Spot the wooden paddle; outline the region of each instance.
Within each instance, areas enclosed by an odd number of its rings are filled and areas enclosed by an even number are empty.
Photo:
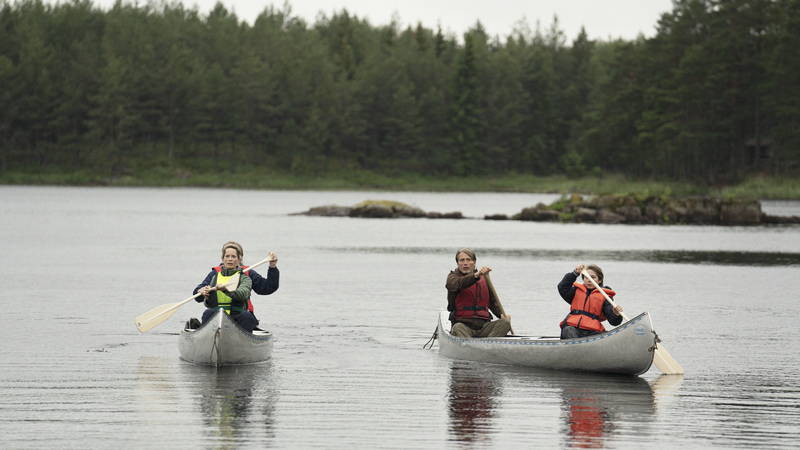
[[[499,310],[502,316],[506,316],[507,315],[503,307],[491,280],[489,273],[482,275],[485,277],[487,285],[492,295],[495,299]],[[510,328],[511,336],[516,334],[511,326]]]
[[[200,292],[179,302],[166,304],[158,306],[140,315],[135,318],[135,323],[138,330],[143,333],[155,327],[170,318],[180,307],[202,295]],[[240,277],[240,271],[227,282],[223,285],[217,285],[210,290],[215,291],[221,289],[223,286],[227,288],[234,288],[238,285]],[[270,256],[249,267],[245,270],[249,270],[271,261],[271,257]]]
[[[654,364],[665,374],[683,374],[684,372],[682,367],[669,353],[660,343],[656,343],[656,346],[654,354]],[[581,273],[585,279],[589,279],[597,289],[613,307],[616,307],[615,303],[596,282],[585,269]],[[622,315],[623,320],[627,321],[629,320],[623,312]]]

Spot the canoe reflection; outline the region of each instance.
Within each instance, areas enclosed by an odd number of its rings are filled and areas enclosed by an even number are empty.
[[[453,361],[450,366],[449,407],[449,438],[456,441],[488,443],[504,425],[494,416],[507,417],[522,414],[532,417],[553,417],[559,415],[559,431],[566,447],[589,448],[605,447],[616,433],[649,435],[651,425],[655,420],[657,406],[674,397],[683,377],[662,376],[650,383],[642,377],[566,373],[496,365],[483,365],[467,361]],[[559,405],[558,412],[548,412],[549,405]],[[537,420],[537,428],[541,428],[543,422]],[[496,414],[502,408],[502,414]]]
[[[605,446],[605,440],[620,428],[619,423],[631,424],[638,429],[645,427],[653,420],[655,409],[654,395],[650,384],[644,379],[637,377],[622,377],[586,375],[572,375],[558,380],[562,398],[561,414],[564,419],[562,433],[566,437],[568,446],[582,448],[599,448]]]
[[[496,397],[502,395],[502,388],[500,380],[493,373],[478,366],[473,363],[462,361],[452,361],[450,368],[450,382],[448,394],[449,408],[449,435],[451,440],[463,442],[488,441],[490,437],[492,415],[496,407]]]
[[[239,439],[246,438],[248,442],[258,442],[261,437],[269,439],[274,438],[274,406],[278,397],[272,383],[272,367],[270,362],[262,364],[214,368],[182,364],[182,370],[185,376],[192,379],[192,383],[199,391],[200,408],[207,428],[215,437],[224,441],[234,442]]]

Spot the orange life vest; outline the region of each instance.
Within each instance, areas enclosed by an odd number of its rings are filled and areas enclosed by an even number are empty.
[[[572,326],[577,328],[599,332],[604,332],[605,328],[602,324],[603,321],[607,320],[603,312],[604,296],[597,289],[593,289],[589,294],[585,285],[581,283],[572,283],[576,289],[571,304],[571,310],[565,320],[561,322],[560,327]],[[612,290],[604,287],[603,290],[609,297],[613,298],[616,293]]]
[[[489,309],[489,293],[488,286],[484,278],[482,277],[472,285],[460,291],[455,298],[455,319],[481,319],[490,320],[491,316]]]
[[[254,312],[254,307],[250,298],[248,298],[247,303],[247,310],[251,312],[251,313]],[[243,274],[245,274],[250,275],[246,272],[248,272],[248,267],[250,266],[241,266],[241,270]],[[222,269],[221,266],[216,266],[212,268],[215,272],[220,273]]]

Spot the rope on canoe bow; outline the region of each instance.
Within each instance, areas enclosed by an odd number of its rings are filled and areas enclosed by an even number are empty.
[[[438,336],[437,331],[439,329],[435,329],[430,339],[424,344],[422,348],[425,349],[432,349],[435,342]]]
[[[221,329],[217,327],[217,329],[214,336],[212,347],[212,355],[216,352],[218,362],[220,360],[219,345],[219,338]]]
[[[648,351],[655,351],[659,343],[662,342],[660,338],[657,333],[653,330],[654,338],[654,342],[653,346],[648,349]]]

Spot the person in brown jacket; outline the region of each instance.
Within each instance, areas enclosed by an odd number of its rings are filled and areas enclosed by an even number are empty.
[[[476,337],[497,337],[507,335],[510,330],[510,316],[502,315],[498,306],[496,298],[488,287],[485,275],[491,271],[490,267],[482,267],[476,270],[476,254],[468,248],[462,248],[456,252],[457,268],[448,274],[446,283],[449,317],[452,324],[451,332],[454,336],[467,338]],[[492,321],[492,313],[500,319]]]

